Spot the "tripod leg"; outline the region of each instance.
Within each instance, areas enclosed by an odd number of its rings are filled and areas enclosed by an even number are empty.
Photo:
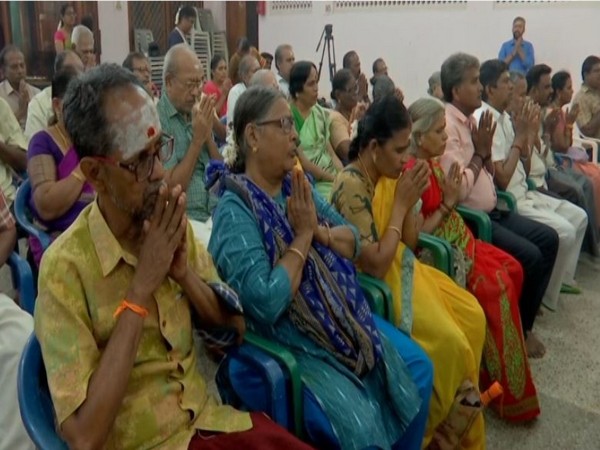
[[[327,37],[325,37],[325,42],[322,49],[322,52],[318,68],[318,77],[319,81],[320,79],[322,68],[323,63],[325,55],[326,47],[328,47],[328,42],[329,42]]]

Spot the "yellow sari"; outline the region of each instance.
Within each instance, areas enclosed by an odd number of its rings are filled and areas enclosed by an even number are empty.
[[[475,297],[457,285],[452,279],[436,269],[419,262],[406,245],[400,241],[396,256],[384,279],[393,292],[395,325],[403,329],[408,322],[411,336],[424,350],[432,360],[434,367],[433,392],[423,447],[428,445],[437,426],[447,417],[458,390],[464,381],[468,380],[478,387],[479,371],[485,337],[485,316]],[[376,242],[386,229],[392,213],[396,180],[380,178],[373,194],[364,183],[368,183],[359,171],[349,166],[337,176],[332,192],[332,202],[341,214],[358,228],[364,243]],[[485,436],[483,415],[479,414],[461,444],[461,448],[471,450],[485,449]],[[403,305],[410,307],[412,311],[403,310]]]

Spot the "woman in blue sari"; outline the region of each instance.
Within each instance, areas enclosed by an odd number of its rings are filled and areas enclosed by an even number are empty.
[[[417,345],[392,326],[372,314],[358,284],[352,261],[360,251],[357,229],[347,224],[311,187],[301,171],[293,170],[296,156],[297,138],[289,106],[282,95],[273,89],[259,87],[250,89],[241,96],[236,107],[234,127],[234,148],[228,152],[227,164],[211,175],[214,186],[222,195],[213,217],[214,228],[208,248],[221,275],[239,294],[245,311],[248,327],[259,335],[287,347],[297,359],[304,387],[305,428],[312,443],[320,448],[364,449],[369,448],[421,449],[432,386],[432,368],[429,359]],[[252,385],[251,379],[256,376],[247,368],[231,366],[232,384]],[[244,398],[261,394],[237,392]]]

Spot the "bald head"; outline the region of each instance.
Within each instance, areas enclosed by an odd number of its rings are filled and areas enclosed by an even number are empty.
[[[165,86],[167,95],[174,107],[180,112],[184,114],[190,113],[194,104],[201,94],[201,91],[204,78],[204,71],[201,62],[188,45],[184,44],[179,44],[171,47],[165,56],[163,72],[163,85]]]
[[[248,87],[256,86],[271,87],[278,89],[278,84],[275,76],[273,72],[269,70],[265,69],[261,69],[254,73],[254,74],[251,78]]]
[[[56,56],[54,68],[55,73],[61,72],[63,68],[68,67],[72,67],[79,73],[84,72],[84,66],[80,58],[77,53],[71,50],[65,50]]]

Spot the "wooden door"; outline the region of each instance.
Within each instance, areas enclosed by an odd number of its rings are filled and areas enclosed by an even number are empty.
[[[237,43],[240,38],[246,36],[247,32],[246,9],[246,2],[242,1],[228,1],[226,4],[226,20],[227,40],[229,55],[233,55],[236,51]]]
[[[0,48],[2,48],[11,41],[10,39],[11,33],[10,20],[9,3],[4,1],[0,3]]]

